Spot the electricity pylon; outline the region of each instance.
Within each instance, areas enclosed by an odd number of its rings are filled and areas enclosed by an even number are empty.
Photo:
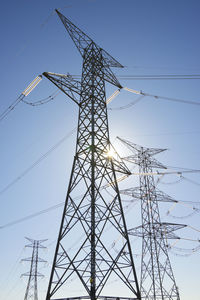
[[[109,67],[123,67],[118,62],[64,16],[60,12],[56,11],[83,58],[82,77],[81,82],[74,79],[69,75],[65,75],[47,72],[43,74],[78,105],[79,113],[76,150],[59,233],[49,283],[46,299],[49,300],[53,297],[61,299],[72,299],[74,286],[76,298],[95,300],[102,297],[106,300],[106,296],[119,299],[125,297],[141,299],[130,243],[117,182],[117,174],[121,173],[125,177],[131,173],[117,155],[111,156],[112,148],[109,137],[105,85],[105,80],[118,88],[122,87]],[[82,295],[78,294],[81,287],[83,290]],[[76,240],[76,248],[71,247]],[[108,194],[105,187],[112,192]],[[119,283],[115,283],[118,279]]]
[[[28,238],[26,238],[27,240],[31,242],[32,243],[27,245],[24,247],[29,247],[33,249],[32,252],[32,256],[28,258],[22,259],[22,261],[30,262],[30,271],[21,275],[22,276],[27,276],[28,278],[28,282],[25,294],[24,300],[28,300],[29,299],[34,300],[38,300],[38,296],[37,281],[38,277],[43,277],[43,275],[38,272],[38,263],[42,262],[45,263],[46,261],[40,258],[39,258],[38,254],[39,248],[43,248],[41,249],[47,248],[41,244],[45,241],[47,240],[35,240]]]
[[[129,234],[136,236],[142,237],[141,279],[140,286],[142,299],[151,300],[179,300],[180,298],[178,288],[175,281],[168,253],[167,243],[167,239],[175,239],[179,238],[173,232],[184,227],[187,225],[162,222],[161,221],[159,210],[158,202],[177,202],[170,197],[156,188],[153,175],[153,168],[167,168],[153,157],[153,156],[165,150],[166,149],[145,148],[123,139],[117,138],[131,150],[133,154],[123,159],[139,166],[139,174],[140,186],[135,188],[125,190],[121,193],[129,195],[135,198],[140,198],[141,202],[141,209],[142,225],[129,230]]]

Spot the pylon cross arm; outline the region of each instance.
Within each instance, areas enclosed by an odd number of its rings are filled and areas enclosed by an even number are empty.
[[[44,72],[43,75],[48,79],[55,85],[64,93],[69,97],[77,104],[79,105],[79,97],[81,94],[81,83],[78,81],[74,79],[73,79],[71,75],[67,75],[59,74],[48,72]]]

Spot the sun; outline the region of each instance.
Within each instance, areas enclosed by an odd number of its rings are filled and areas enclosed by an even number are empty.
[[[114,149],[110,148],[112,149],[109,149],[106,153],[106,157],[110,159],[112,159],[114,157],[115,153]]]

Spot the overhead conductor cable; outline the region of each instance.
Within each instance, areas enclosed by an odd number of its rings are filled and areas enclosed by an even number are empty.
[[[40,75],[36,77],[28,86],[20,95],[14,102],[10,104],[8,108],[2,113],[0,115],[0,121],[1,121],[15,108],[17,104],[23,100],[24,98],[25,97],[35,88],[42,79],[42,75]]]

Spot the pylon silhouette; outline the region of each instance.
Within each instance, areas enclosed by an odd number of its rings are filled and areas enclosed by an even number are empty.
[[[80,83],[71,76],[47,72],[42,73],[79,106],[78,128],[76,150],[61,223],[46,299],[48,300],[54,297],[61,299],[72,298],[72,285],[75,289],[76,299],[88,298],[92,300],[99,298],[105,298],[119,299],[125,297],[141,299],[135,268],[117,181],[117,174],[121,173],[125,177],[131,173],[116,154],[111,155],[112,146],[109,137],[105,85],[105,80],[121,89],[121,85],[109,67],[123,67],[119,63],[63,15],[56,11],[83,58],[82,78]],[[80,237],[75,248],[69,249],[76,238]],[[83,295],[78,294],[80,287],[84,290]],[[106,186],[110,193],[105,192]]]
[[[27,245],[24,247],[29,247],[33,249],[32,252],[32,256],[28,258],[22,259],[22,261],[30,262],[30,271],[21,275],[22,276],[27,276],[28,278],[28,282],[25,294],[24,300],[30,300],[28,299],[34,300],[38,300],[38,290],[37,285],[38,281],[38,277],[43,277],[43,275],[42,274],[38,272],[38,263],[42,263],[41,262],[45,263],[46,261],[38,257],[39,248],[43,248],[41,249],[47,248],[41,244],[47,240],[34,240],[29,238],[25,238],[32,243]]]
[[[147,148],[137,145],[129,141],[119,138],[117,138],[131,150],[132,155],[124,158],[124,160],[139,166],[139,174],[140,186],[135,188],[127,189],[120,192],[141,200],[141,207],[142,225],[129,230],[129,234],[136,236],[142,237],[141,279],[140,286],[142,299],[151,300],[180,300],[179,292],[174,277],[168,253],[167,239],[176,239],[177,237],[173,232],[184,227],[187,225],[162,222],[161,221],[158,202],[176,202],[174,199],[156,188],[153,173],[153,168],[167,168],[153,157],[153,156],[166,150],[165,149]]]

